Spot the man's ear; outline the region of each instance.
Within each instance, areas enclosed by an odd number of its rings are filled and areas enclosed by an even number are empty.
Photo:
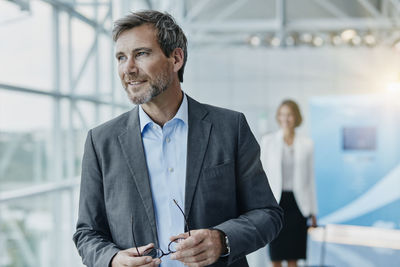
[[[180,70],[184,63],[184,53],[182,49],[180,48],[175,48],[172,53],[173,62],[174,66],[174,71],[177,72]]]

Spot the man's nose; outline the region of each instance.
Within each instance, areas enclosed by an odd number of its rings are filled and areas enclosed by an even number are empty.
[[[129,57],[125,63],[123,69],[124,73],[130,74],[131,73],[137,73],[138,71],[138,70],[135,60],[133,58]]]

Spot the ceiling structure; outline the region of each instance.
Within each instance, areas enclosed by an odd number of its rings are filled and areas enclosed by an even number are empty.
[[[397,45],[400,38],[400,0],[141,0],[131,1],[121,0],[125,9],[135,10],[139,9],[150,8],[168,11],[175,16],[186,32],[190,35],[190,39],[193,45],[221,44],[230,45],[259,45],[284,47],[298,45],[309,45],[317,47],[324,45],[348,45],[355,46],[364,45],[373,46],[378,44]]]
[[[396,47],[400,52],[400,0],[108,0],[46,0],[45,2],[69,8],[79,16],[81,7],[108,5],[112,2],[113,18],[117,18],[130,10],[155,9],[169,12],[174,16],[190,37],[190,45],[203,47],[209,45],[224,45],[239,46],[243,45],[275,47],[289,47],[303,45],[317,47],[328,45],[335,46],[367,46],[384,45]],[[29,11],[29,0],[6,0],[20,6],[21,11]],[[92,21],[91,16],[81,15]],[[110,22],[106,28],[111,28]]]

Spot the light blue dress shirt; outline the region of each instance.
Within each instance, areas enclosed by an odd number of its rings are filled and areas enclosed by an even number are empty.
[[[156,220],[159,245],[162,250],[167,253],[171,236],[185,232],[185,225],[183,216],[173,201],[174,198],[178,203],[180,207],[184,210],[184,204],[186,173],[187,142],[188,130],[188,107],[186,95],[183,93],[183,100],[175,116],[161,127],[152,120],[139,105],[139,115],[142,137],[149,176]],[[184,266],[181,262],[170,259],[170,255],[161,258],[161,267]]]

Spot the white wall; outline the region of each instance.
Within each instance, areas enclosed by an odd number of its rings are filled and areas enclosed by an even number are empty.
[[[323,48],[312,48],[306,47],[282,49],[241,47],[221,48],[190,48],[183,89],[191,96],[200,101],[244,112],[257,138],[267,131],[276,130],[277,126],[274,119],[276,107],[285,98],[292,98],[300,104],[304,118],[304,124],[299,130],[307,134],[309,130],[308,117],[308,102],[312,96],[328,95],[361,94],[383,92],[389,82],[398,78],[400,70],[400,54],[389,48],[382,47],[374,48],[329,47]]]

